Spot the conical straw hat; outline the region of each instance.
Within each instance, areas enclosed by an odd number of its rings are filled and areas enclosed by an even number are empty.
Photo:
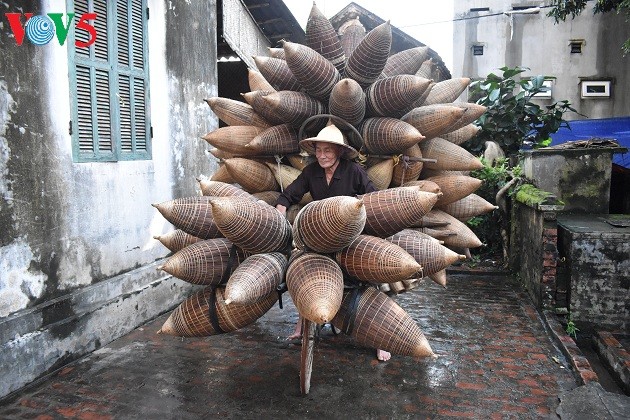
[[[391,283],[415,277],[421,277],[422,266],[410,255],[400,247],[384,239],[366,235],[360,235],[348,246],[335,254],[335,259],[346,272],[359,280],[377,283]]]
[[[300,141],[299,144],[301,148],[310,154],[315,154],[315,143],[325,143],[334,144],[343,147],[344,154],[348,159],[352,159],[358,156],[358,152],[352,147],[347,144],[341,131],[333,123],[320,130],[316,137],[308,138]]]
[[[278,252],[253,255],[244,260],[233,272],[228,281],[226,286],[224,295],[226,304],[252,304],[262,299],[271,293],[275,291],[284,278],[288,264],[286,256]]]
[[[328,257],[313,253],[306,253],[291,260],[286,276],[287,287],[293,301],[300,315],[309,320],[318,324],[326,323],[331,321],[340,307],[343,294],[343,273],[335,261]]]
[[[184,301],[174,310],[157,333],[183,337],[200,337],[214,335],[234,331],[251,324],[268,312],[278,299],[278,294],[274,291],[264,298],[253,304],[249,305],[232,304],[226,306],[223,295],[223,287],[215,288],[209,287],[196,293]],[[213,301],[219,330],[215,328],[209,314],[210,305]]]
[[[153,238],[158,240],[166,247],[172,252],[176,252],[192,244],[203,240],[185,232],[180,229],[176,229],[172,231],[162,235],[153,236],[155,237]]]
[[[413,319],[398,305],[383,293],[371,287],[363,289],[357,289],[356,304],[353,298],[353,290],[346,292],[340,308],[332,322],[333,325],[352,337],[360,344],[368,347],[382,349],[395,354],[420,357],[435,357],[427,340],[422,332]]]

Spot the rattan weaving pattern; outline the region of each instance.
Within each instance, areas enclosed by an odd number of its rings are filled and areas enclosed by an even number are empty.
[[[344,293],[344,298],[341,307],[332,322],[334,326],[344,331],[348,326],[347,320],[354,315],[354,327],[351,332],[351,336],[360,344],[368,347],[383,349],[394,354],[421,357],[433,356],[434,354],[426,338],[414,320],[398,305],[391,299],[381,292],[373,288],[366,288],[362,292],[355,314],[348,313],[350,302],[351,292]]]
[[[396,187],[400,186],[405,183],[417,180],[423,168],[424,164],[422,161],[415,161],[400,159],[394,168],[392,176],[391,186]],[[403,152],[404,156],[419,158],[423,157],[420,147],[416,144],[415,144]]]
[[[218,197],[211,200],[213,214],[217,225],[221,232],[236,245],[245,250],[255,253],[281,252],[289,248],[291,241],[291,227],[285,218],[273,207],[267,204],[234,197]]]
[[[276,90],[264,77],[261,73],[257,71],[252,69],[248,69],[248,82],[250,91],[267,91],[272,92]]]
[[[302,170],[309,164],[315,162],[315,157],[311,155],[294,154],[294,155],[285,156],[291,165],[293,167],[297,169]]]
[[[440,186],[433,181],[425,180],[417,180],[415,181],[409,181],[404,183],[403,186],[407,187],[408,186],[413,186],[418,187],[420,191],[431,192],[436,194],[441,192]]]
[[[251,195],[257,199],[257,200],[261,200],[270,205],[275,206],[275,204],[277,200],[281,193],[278,191],[262,191],[264,192],[255,193]]]
[[[368,177],[373,183],[377,190],[383,190],[387,189],[391,182],[393,174],[394,168],[394,159],[386,159],[372,165],[366,170]]]
[[[253,58],[257,68],[266,80],[278,91],[286,90],[291,91],[300,91],[300,84],[290,70],[286,61],[281,59],[262,56],[254,56]]]
[[[341,75],[334,65],[315,50],[307,46],[296,43],[284,42],[283,47],[285,51],[287,64],[295,77],[306,91],[313,97],[327,103],[331,92],[336,83],[341,79]]]
[[[325,107],[323,103],[313,98],[306,93],[290,91],[280,91],[261,97],[262,104],[266,104],[273,113],[283,116],[283,122],[291,125],[298,128],[305,120],[312,116],[325,113]],[[324,119],[318,126],[326,125]]]
[[[223,332],[230,332],[244,327],[254,322],[268,311],[277,300],[277,293],[273,292],[263,299],[251,305],[243,305],[235,304],[225,305],[223,297],[223,288],[208,287],[196,293],[181,303],[171,314],[160,330],[161,333],[184,337],[199,337],[220,334],[221,330],[216,332],[209,318],[209,295],[214,292],[216,298],[215,305],[219,326]]]
[[[366,33],[365,27],[361,24],[358,17],[357,17],[343,24],[339,29],[339,39],[347,59],[354,52],[356,48],[365,37]]]
[[[424,141],[420,144],[420,148],[424,157],[437,160],[437,162],[426,162],[425,167],[431,170],[448,170],[463,171],[480,169],[484,167],[479,159],[463,148],[439,137],[435,137]]]
[[[422,275],[428,276],[444,269],[460,259],[458,254],[439,244],[439,242],[430,236],[414,230],[406,229],[387,238],[388,241],[399,246],[412,256],[423,268]]]
[[[203,136],[203,139],[213,146],[224,151],[238,155],[244,155],[251,156],[257,153],[253,150],[245,146],[254,139],[254,138],[265,130],[263,128],[251,126],[228,126],[219,128]]]
[[[425,46],[403,50],[388,57],[386,64],[382,72],[381,77],[385,78],[393,76],[406,74],[413,75],[419,70],[422,64],[426,60],[429,51],[429,47]]]
[[[472,138],[476,136],[481,129],[481,127],[473,124],[468,124],[454,131],[447,133],[442,134],[441,137],[446,140],[457,145],[461,145]]]
[[[305,33],[306,35],[305,44],[309,47],[316,51],[336,67],[339,72],[343,71],[345,66],[346,58],[345,54],[335,29],[330,22],[314,3],[308,18]]]
[[[360,85],[352,79],[346,78],[340,80],[334,87],[331,93],[329,101],[329,112],[343,119],[350,124],[357,126],[364,118],[366,109],[365,94]]]
[[[336,262],[327,256],[311,253],[305,253],[292,260],[286,274],[287,288],[296,307],[301,316],[318,324],[330,322],[337,312],[341,303],[343,292],[343,274]]]
[[[439,201],[437,207],[454,217],[460,220],[467,220],[473,217],[491,212],[498,208],[498,207],[489,202],[483,198],[475,194],[469,194],[461,199],[449,204],[443,205]]]
[[[470,83],[470,78],[462,77],[464,78],[454,78],[441,81],[435,85],[426,99],[424,105],[440,104],[453,102],[464,92]]]
[[[413,257],[400,247],[384,239],[366,235],[360,235],[347,247],[335,254],[335,259],[348,274],[360,280],[376,283],[391,283],[420,276],[423,268]]]
[[[210,197],[202,197],[185,197],[172,200],[154,205],[165,218],[176,227],[192,235],[202,239],[209,239],[218,238],[223,236],[219,230],[213,218]]]
[[[339,196],[312,202],[308,204],[299,212],[293,224],[293,235],[296,246],[300,249],[305,249],[323,253],[333,253],[347,246],[359,235],[364,228],[366,219],[366,212],[362,200],[353,197]]]
[[[364,233],[384,238],[392,235],[403,229],[411,226],[422,218],[433,206],[436,202],[438,198],[436,194],[424,192],[414,187],[398,187],[366,194],[362,197],[365,205],[366,215],[366,221]]]
[[[443,193],[436,204],[436,206],[444,206],[459,200],[467,196],[475,191],[482,185],[482,180],[468,176],[458,175],[441,175],[428,178],[426,180],[437,184]]]
[[[229,183],[233,183],[235,182],[231,176],[228,172],[223,162],[220,162],[218,166],[216,171],[214,172],[210,178],[213,182],[214,181]]]
[[[283,48],[268,47],[269,54],[271,57],[281,59],[286,61],[286,56]]]
[[[199,184],[202,195],[207,196],[235,196],[239,197],[246,198],[253,200],[252,195],[233,185],[227,183],[209,180],[208,178],[203,180],[199,180]]]
[[[246,147],[255,150],[258,154],[267,156],[276,155],[294,154],[299,153],[300,149],[298,145],[298,130],[288,124],[281,124],[269,128],[254,138]]]
[[[266,102],[262,101],[264,97],[277,91],[258,90],[241,94],[245,101],[252,106],[255,111],[273,125],[279,125],[285,123],[283,115],[276,113],[274,109],[269,108]]]
[[[366,89],[366,115],[371,116],[400,117],[405,114],[405,110],[410,108],[423,94],[430,84],[430,80],[411,75],[405,74],[390,77],[376,81]]]
[[[158,240],[167,248],[172,252],[176,252],[191,244],[201,241],[202,239],[189,234],[179,229],[174,230],[162,235],[154,236],[154,239]]]
[[[258,254],[251,256],[244,260],[232,274],[229,279],[225,288],[224,296],[227,303],[232,304],[252,304],[272,293],[283,280],[288,266],[288,262],[285,254],[277,253]]]
[[[482,243],[471,229],[463,223],[449,214],[437,209],[431,209],[432,217],[433,217],[449,224],[447,229],[457,234],[455,235],[442,238],[445,246],[460,248],[475,248],[481,246]]]
[[[398,119],[386,117],[372,117],[364,120],[360,127],[360,131],[364,141],[364,146],[370,153],[377,154],[398,154],[424,139],[423,135],[419,131],[409,124]]]
[[[459,129],[467,125],[472,123],[484,114],[487,109],[485,106],[480,105],[473,103],[461,102],[457,102],[452,104],[453,106],[457,106],[465,111],[461,118],[445,132],[451,132]]]
[[[272,190],[278,190],[279,186],[271,170],[264,164],[253,160],[242,158],[233,158],[224,161],[228,171],[234,180],[246,191],[250,193],[260,192]]]
[[[344,77],[348,77],[353,79],[359,83],[364,89],[378,79],[384,68],[391,49],[392,38],[391,25],[387,22],[374,28],[363,38],[349,57],[346,64]]]
[[[229,266],[231,243],[228,239],[222,238],[201,241],[188,246],[172,255],[160,269],[180,279],[193,284],[206,285],[215,285],[219,284],[225,271]],[[232,269],[238,266],[239,262],[239,258],[234,258]]]
[[[403,116],[401,120],[410,124],[416,128],[427,140],[438,136],[448,131],[451,126],[461,119],[464,113],[464,109],[454,106],[439,104],[441,105],[433,105],[421,106],[413,109]]]
[[[228,98],[216,97],[205,100],[216,115],[228,125],[237,126],[245,126],[250,125],[265,128],[270,127],[270,123],[265,120],[262,116],[258,115],[250,105],[241,101],[234,100]]]
[[[426,59],[422,64],[418,70],[415,75],[421,77],[423,77],[429,79],[437,79],[433,76],[435,76],[435,71],[436,65],[433,61],[432,59]]]

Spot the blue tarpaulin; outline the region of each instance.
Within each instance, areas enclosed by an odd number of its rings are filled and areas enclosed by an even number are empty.
[[[596,119],[569,121],[570,129],[562,128],[556,133],[551,135],[553,145],[564,143],[569,141],[586,140],[593,138],[603,138],[616,140],[620,146],[630,150],[630,117],[617,117],[619,118]],[[630,169],[630,152],[623,154],[619,153],[613,155],[612,162]]]

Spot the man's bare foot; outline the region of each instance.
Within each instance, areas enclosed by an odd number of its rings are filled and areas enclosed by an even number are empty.
[[[390,360],[391,356],[391,353],[384,350],[378,349],[377,348],[376,353],[377,359],[380,361],[386,361]]]
[[[291,340],[300,339],[302,335],[302,317],[298,317],[300,318],[296,324],[294,331],[291,335],[287,337],[287,340]]]

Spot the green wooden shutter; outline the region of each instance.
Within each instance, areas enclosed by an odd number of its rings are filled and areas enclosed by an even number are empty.
[[[74,37],[87,42],[88,34],[84,31],[76,31],[69,43],[72,118],[71,122],[74,160],[79,162],[151,159],[149,109],[147,49],[145,0],[119,0],[115,2],[104,0],[77,0],[68,4],[68,10],[74,10],[77,20],[86,12],[97,12],[97,19],[93,23],[97,33],[96,43],[87,48],[75,48]]]

